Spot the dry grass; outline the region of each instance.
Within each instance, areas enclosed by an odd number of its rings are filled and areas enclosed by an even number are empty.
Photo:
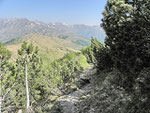
[[[77,45],[68,40],[65,40],[57,38],[52,38],[47,36],[36,34],[30,34],[28,35],[23,37],[17,40],[12,44],[11,45],[7,45],[6,48],[12,52],[12,58],[10,59],[14,60],[17,56],[17,50],[21,47],[21,43],[24,41],[29,42],[27,43],[31,43],[35,46],[38,46],[40,50],[40,55],[44,58],[46,59],[44,60],[51,59],[52,62],[55,59],[63,57],[66,54],[72,52],[78,51],[83,47],[78,45]]]

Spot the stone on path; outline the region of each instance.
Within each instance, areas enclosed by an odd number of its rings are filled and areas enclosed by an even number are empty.
[[[92,67],[91,67],[87,69],[84,73],[80,75],[80,78],[87,80],[87,83],[82,85],[81,89],[79,89],[73,92],[68,95],[63,96],[59,99],[59,103],[63,113],[79,113],[78,109],[78,105],[80,101],[80,98],[85,95],[87,95],[90,91],[91,93],[92,87],[92,82],[90,82],[91,78],[90,80],[91,75],[93,75]]]

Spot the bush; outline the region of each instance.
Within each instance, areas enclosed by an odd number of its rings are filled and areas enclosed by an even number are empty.
[[[136,79],[136,82],[134,86],[134,93],[132,93],[132,99],[130,103],[128,105],[126,113],[149,113],[150,111],[150,107],[149,109],[150,103],[150,75],[149,77],[150,73],[150,68],[146,68],[142,70],[139,75]]]
[[[95,66],[96,64],[97,69],[101,71],[102,70],[107,70],[108,71],[112,69],[113,67],[113,62],[111,57],[110,50],[108,47],[102,46],[102,47],[98,49],[98,51],[94,54],[96,61]]]
[[[149,65],[150,59],[150,30],[150,15],[149,17],[150,8],[148,4],[150,3],[150,0],[126,0],[129,2],[125,2],[125,0],[109,0],[108,1],[105,7],[105,11],[103,13],[104,16],[102,20],[102,24],[101,24],[105,31],[107,36],[105,42],[106,45],[109,46],[111,52],[111,56],[114,62],[115,67],[120,71],[123,75],[121,79],[125,83],[124,87],[132,92],[133,87],[135,83],[135,80],[143,69],[146,68],[150,67],[150,63]],[[129,4],[132,2],[134,5]]]
[[[93,52],[91,46],[89,46],[87,47],[82,49],[82,53],[86,58],[88,63],[93,63],[95,58],[94,57]]]
[[[88,46],[83,52],[85,56],[86,55],[88,60],[94,64],[98,71],[109,70],[111,70],[113,67],[113,61],[111,57],[110,50],[109,48],[101,43],[96,39],[92,38],[91,40],[91,44],[89,48]]]

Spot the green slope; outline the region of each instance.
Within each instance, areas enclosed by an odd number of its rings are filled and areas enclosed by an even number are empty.
[[[40,50],[40,56],[45,60],[43,61],[49,62],[54,61],[52,60],[60,58],[62,57],[66,54],[72,52],[76,52],[80,50],[83,46],[81,46],[72,42],[72,41],[56,38],[52,38],[47,36],[36,34],[30,34],[28,35],[27,35],[18,39],[10,41],[11,42],[7,43],[6,48],[12,52],[12,60],[14,60],[17,56],[17,50],[21,47],[21,43],[24,41],[31,43],[35,46],[38,46]]]

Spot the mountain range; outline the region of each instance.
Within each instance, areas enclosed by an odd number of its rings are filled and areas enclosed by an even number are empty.
[[[89,40],[90,40],[92,36],[103,42],[105,35],[104,31],[103,30],[100,26],[79,25],[69,25],[62,23],[59,22],[55,23],[47,23],[39,21],[33,21],[23,18],[15,18],[13,19],[0,19],[0,41],[2,41],[4,43],[24,36],[30,34],[38,34],[47,36],[55,38],[59,38],[67,40],[72,40],[72,42],[85,46],[89,44]]]

